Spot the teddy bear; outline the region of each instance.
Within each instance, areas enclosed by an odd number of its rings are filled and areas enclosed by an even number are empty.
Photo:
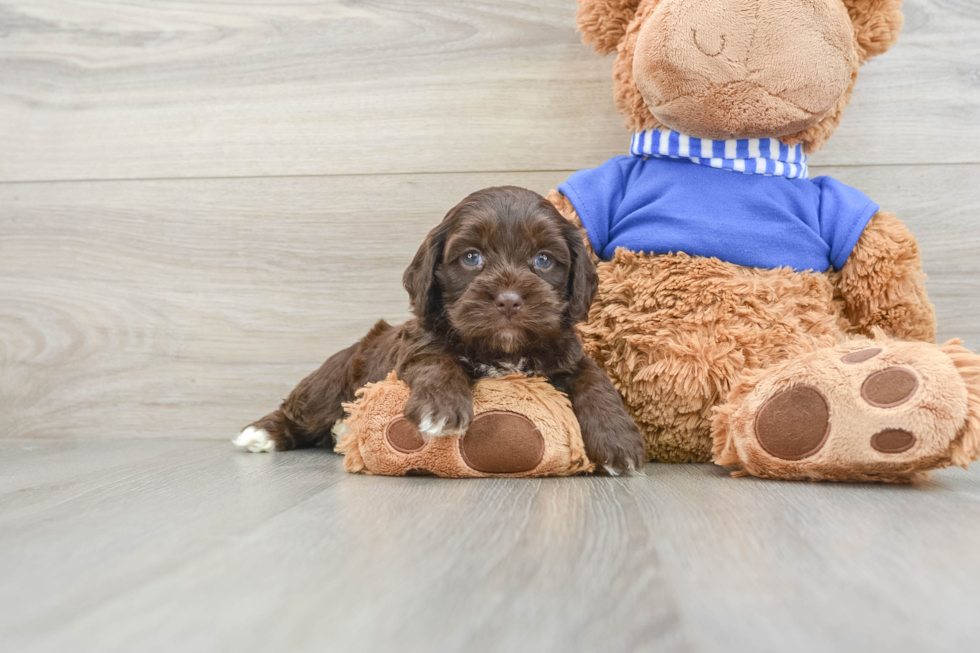
[[[567,219],[583,227],[600,275],[599,291],[580,333],[587,352],[609,374],[645,438],[648,459],[663,462],[714,462],[742,475],[779,479],[908,482],[937,467],[969,464],[980,452],[980,358],[955,340],[937,346],[935,313],[927,295],[919,248],[910,231],[894,216],[858,190],[827,177],[809,178],[807,156],[825,145],[843,116],[861,64],[889,49],[902,26],[901,0],[579,0],[577,22],[585,40],[601,55],[616,52],[613,75],[615,103],[632,135],[629,150],[596,168],[575,173],[548,197]]]

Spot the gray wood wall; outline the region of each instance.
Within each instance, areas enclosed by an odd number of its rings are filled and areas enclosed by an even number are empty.
[[[408,314],[399,276],[424,234],[462,195],[485,185],[512,183],[547,192],[575,170],[624,152],[629,140],[611,99],[611,58],[600,59],[580,43],[574,27],[575,0],[311,2],[183,2],[103,0],[0,0],[0,417],[0,437],[152,438],[224,438],[263,413],[330,353],[356,339],[377,319],[401,320]],[[980,242],[980,3],[973,0],[905,0],[906,27],[897,47],[865,67],[844,122],[827,148],[812,159],[815,174],[830,174],[863,190],[905,220],[919,237],[944,338],[957,336],[980,348],[980,268],[975,251]]]

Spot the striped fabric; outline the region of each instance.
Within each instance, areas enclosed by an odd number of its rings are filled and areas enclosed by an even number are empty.
[[[629,153],[635,156],[682,159],[698,164],[731,171],[769,176],[780,176],[792,179],[808,179],[807,157],[802,150],[802,145],[788,146],[775,139],[743,139],[719,141],[695,138],[670,130],[655,129],[633,134]]]

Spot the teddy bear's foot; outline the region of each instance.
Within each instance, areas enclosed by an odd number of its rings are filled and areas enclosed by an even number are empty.
[[[431,475],[454,478],[502,476],[524,477],[569,475],[593,470],[594,466],[587,458],[580,428],[568,397],[556,391],[545,379],[517,374],[502,378],[485,378],[476,383],[473,392],[474,417],[464,435],[448,435],[444,437],[424,437],[403,412],[411,394],[409,388],[392,373],[385,381],[368,385],[358,391],[356,401],[345,405],[348,416],[339,430],[336,451],[345,455],[344,466],[347,471],[395,476]]]
[[[980,358],[952,341],[941,347],[926,343],[863,340],[817,351],[782,366],[748,375],[730,392],[728,404],[717,409],[713,425],[715,463],[738,468],[736,474],[781,479],[908,482],[929,470],[954,464],[964,467],[980,454]]]

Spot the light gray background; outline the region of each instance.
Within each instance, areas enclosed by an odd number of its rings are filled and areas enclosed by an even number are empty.
[[[433,2],[125,2],[118,0],[24,0],[0,4],[0,395],[6,423],[0,438],[222,438],[261,415],[332,352],[355,341],[381,316],[398,322],[408,315],[400,275],[427,231],[463,196],[486,185],[514,183],[545,193],[577,170],[626,152],[630,138],[612,102],[611,64],[580,43],[573,0]],[[812,158],[814,173],[832,175],[862,190],[906,222],[920,240],[943,338],[958,337],[980,347],[980,222],[980,3],[969,0],[909,0],[899,45],[863,68],[850,107],[829,146]]]

